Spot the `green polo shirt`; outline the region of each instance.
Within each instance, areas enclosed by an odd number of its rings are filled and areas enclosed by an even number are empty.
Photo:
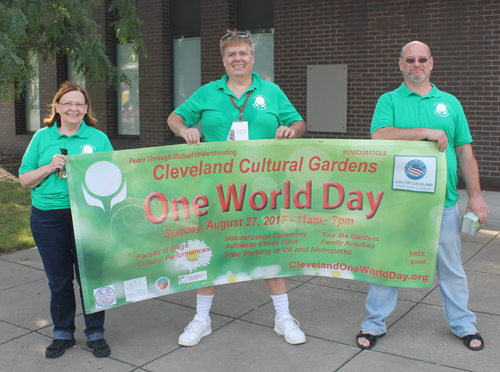
[[[68,155],[85,154],[96,152],[114,151],[106,134],[82,122],[82,124],[78,132],[69,137],[59,132],[56,124],[50,127],[45,127],[37,131],[34,135],[24,155],[19,172],[21,174],[37,169],[51,162],[54,155],[60,153],[60,148],[66,148],[68,151]],[[32,204],[37,208],[44,210],[63,209],[70,208],[67,180],[60,178],[56,173],[52,173],[41,182],[41,183],[31,190]]]
[[[293,122],[303,120],[281,89],[276,84],[261,79],[258,74],[252,73],[253,80],[252,84],[239,100],[227,86],[228,75],[224,75],[221,79],[207,84],[199,89],[186,101],[179,107],[174,112],[182,117],[187,127],[194,127],[201,119],[201,125],[204,138],[206,142],[226,141],[229,132],[233,121],[239,121],[241,112],[232,102],[230,96],[233,98],[234,104],[240,108],[244,106],[243,121],[248,121],[249,139],[273,139],[277,130],[280,125],[290,126]]]
[[[473,142],[465,114],[460,103],[453,95],[439,90],[432,84],[433,90],[423,97],[412,91],[403,83],[399,88],[380,97],[376,106],[371,125],[371,133],[378,129],[391,126],[401,128],[408,128],[421,127],[444,130],[448,138],[448,146],[445,152],[448,166],[448,176],[445,206],[454,206],[458,199],[457,185],[458,181],[457,172],[457,161],[455,148]]]

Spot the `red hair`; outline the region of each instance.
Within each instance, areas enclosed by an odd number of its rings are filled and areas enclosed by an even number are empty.
[[[62,96],[72,91],[80,91],[84,95],[87,106],[87,112],[83,119],[87,125],[94,127],[98,119],[92,118],[91,107],[91,103],[88,94],[85,89],[78,84],[77,83],[65,81],[61,86],[53,98],[53,102],[48,106],[51,107],[51,111],[49,115],[43,120],[45,124],[50,127],[57,123],[58,128],[61,126],[60,117],[59,113],[56,112],[55,106],[59,101]]]

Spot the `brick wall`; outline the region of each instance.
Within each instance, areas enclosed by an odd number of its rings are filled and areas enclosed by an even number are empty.
[[[498,178],[500,174],[499,144],[497,124],[499,120],[500,30],[500,2],[492,0],[474,1],[368,1],[360,0],[338,1],[295,1],[275,0],[275,82],[279,84],[307,121],[306,102],[306,66],[321,64],[348,64],[348,107],[347,134],[307,132],[306,137],[346,138],[363,139],[369,138],[369,126],[376,101],[381,94],[394,89],[402,83],[402,77],[398,67],[398,59],[401,47],[409,41],[420,40],[428,44],[431,48],[435,63],[431,80],[437,87],[454,95],[460,100],[466,113],[474,140],[473,146],[480,169],[482,187],[489,189],[500,189]]]
[[[166,121],[169,113],[171,98],[171,86],[170,79],[171,69],[169,21],[170,17],[169,3],[161,0],[154,0],[145,2],[139,2],[139,17],[145,21],[142,30],[145,42],[148,47],[148,58],[139,57],[140,91],[140,137],[141,147],[148,146],[164,145],[169,138],[171,133],[167,126]]]
[[[106,88],[106,84],[90,85],[87,81],[86,88],[89,95],[92,107],[92,114],[97,120],[96,128],[104,132],[111,137],[115,136],[116,124],[116,92],[111,88]],[[93,19],[100,27],[98,31],[102,42],[106,45],[106,53],[112,64],[115,64],[115,41],[114,30],[110,25],[113,21],[112,15],[108,12],[110,0],[106,0],[103,6],[93,10]]]
[[[47,62],[44,64],[40,59],[39,68],[40,90],[39,96],[40,106],[40,123],[42,128],[46,125],[43,122],[44,118],[49,114],[51,109],[50,106],[52,102],[54,95],[58,89],[57,69],[57,65],[52,58],[48,58]]]
[[[0,153],[6,152],[10,152],[19,153],[23,150],[18,150],[15,142],[19,141],[15,133],[15,106],[13,103],[0,100]]]
[[[219,44],[221,37],[225,34],[227,29],[234,29],[236,26],[236,7],[235,0],[201,0],[201,53],[202,59],[201,70],[201,81],[203,85],[211,81],[218,80],[225,74]]]
[[[494,0],[462,1],[458,0],[391,0],[353,0],[337,1],[315,0],[274,0],[275,57],[275,80],[306,120],[307,65],[328,64],[348,64],[348,103],[347,134],[307,132],[307,137],[368,139],[370,122],[376,102],[380,95],[399,86],[403,80],[397,64],[400,50],[406,42],[417,39],[430,45],[435,62],[432,80],[439,88],[453,94],[462,102],[475,141],[473,145],[479,165],[483,188],[500,190],[499,131],[496,124],[499,120],[500,61],[500,1]],[[141,134],[137,137],[117,136],[116,131],[116,92],[97,85],[89,89],[99,128],[109,135],[115,148],[120,149],[172,144],[181,142],[178,138],[174,138],[166,125],[166,120],[171,111],[171,55],[170,16],[170,1],[140,0],[138,4],[139,16],[145,22],[142,31],[149,50],[149,57],[139,59],[140,83]],[[218,43],[227,28],[236,28],[236,0],[201,0],[201,26],[202,84],[218,79],[224,74]],[[115,62],[115,43],[114,32],[109,26],[111,20],[107,5],[94,11],[95,20],[101,25],[101,34],[107,46],[110,59]],[[7,135],[14,141],[25,141],[12,129]],[[4,110],[2,105],[0,134],[4,133]]]
[[[168,1],[156,0],[138,2],[138,16],[144,23],[141,29],[148,51],[147,59],[139,55],[139,68],[140,132],[140,136],[120,136],[116,134],[116,117],[112,122],[108,122],[108,134],[112,133],[111,141],[116,150],[122,149],[146,147],[165,145],[171,141],[171,132],[166,123],[167,118],[171,111],[171,69],[170,6]],[[117,41],[113,38],[113,44]]]
[[[0,102],[0,152],[18,154],[23,155],[34,133],[25,133],[26,124],[24,112],[25,106],[25,100],[21,99],[18,103],[6,102]],[[45,64],[41,59],[39,62],[39,99],[40,125],[44,128],[43,120],[50,111],[49,105],[51,104],[54,93],[57,91],[57,64],[49,57]],[[21,117],[22,120],[17,120],[17,129],[16,126],[16,117]]]

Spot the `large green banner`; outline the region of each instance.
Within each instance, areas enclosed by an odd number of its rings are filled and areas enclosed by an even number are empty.
[[[181,145],[69,156],[68,181],[84,301],[87,313],[176,292],[207,286],[280,276],[315,275],[352,279],[393,286],[428,287],[433,281],[446,185],[446,159],[434,142],[350,140],[294,139],[207,143],[197,146]]]

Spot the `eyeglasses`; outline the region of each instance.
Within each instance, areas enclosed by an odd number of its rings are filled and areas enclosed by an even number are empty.
[[[82,103],[77,103],[75,104],[70,102],[66,102],[62,103],[60,102],[58,103],[66,109],[67,109],[71,108],[73,105],[76,106],[77,109],[82,109],[87,105]]]
[[[417,59],[413,57],[409,57],[405,59],[406,63],[410,64],[414,64],[415,63]],[[418,57],[418,62],[421,64],[428,62],[428,58],[424,57],[420,57],[419,59]]]
[[[244,32],[236,32],[236,35],[240,38],[248,38],[251,36],[248,33]],[[224,41],[231,39],[231,33],[228,33],[222,37],[221,42]]]

